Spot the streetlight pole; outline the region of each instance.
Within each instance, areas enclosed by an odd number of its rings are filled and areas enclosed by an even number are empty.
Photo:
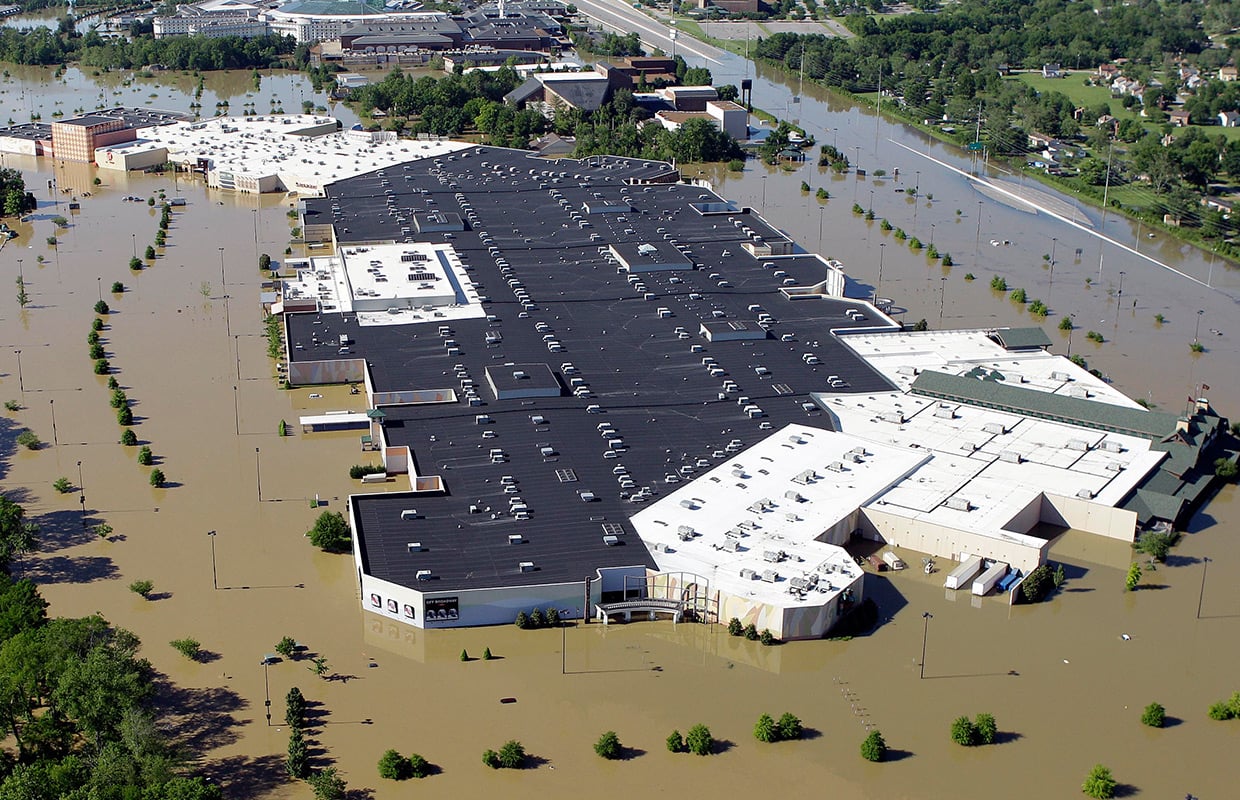
[[[942,328],[944,309],[945,287],[947,279],[945,276],[940,278],[940,311],[939,318],[940,328]]]
[[[269,686],[269,659],[263,658],[264,672],[265,694],[265,707],[266,723],[269,728],[271,725],[271,704]]]
[[[233,388],[234,396],[234,406],[235,428],[235,433],[239,436],[239,413],[238,392],[238,388],[235,384]]]
[[[221,290],[223,294],[226,285],[225,283],[224,260],[224,246],[217,247],[220,255],[221,277]]]
[[[562,655],[562,675],[566,675],[566,631],[567,625],[566,618],[570,611],[576,611],[580,616],[580,609],[575,607],[571,609],[567,608],[560,610],[560,624],[562,635],[562,645],[561,649]]]
[[[824,207],[820,205],[819,208],[818,244],[818,251],[820,255],[822,252],[822,240],[823,232],[822,234],[824,214]]]
[[[1204,313],[1204,309],[1200,309],[1196,312],[1197,318],[1195,328],[1194,338],[1194,342],[1199,342],[1199,330],[1201,318]]]
[[[102,301],[101,277],[97,277],[97,282],[98,299],[101,303]]]
[[[934,240],[935,224],[931,222],[930,227],[931,232],[930,239],[930,247],[934,247]]]
[[[86,516],[84,487],[84,483],[82,469],[82,461],[78,460],[77,465],[79,480],[78,484],[79,492],[79,498],[81,514],[81,524],[84,529],[86,526]]]
[[[132,254],[135,259],[136,257],[136,233],[131,233]]]
[[[1203,557],[1203,569],[1196,618],[1201,619],[1201,612],[1204,595],[1204,590],[1208,565],[1211,560],[1207,557]]]
[[[1122,295],[1123,279],[1126,271],[1120,270],[1119,273],[1119,284],[1117,294],[1117,315],[1122,299]]]
[[[880,260],[877,284],[875,288],[874,298],[876,303],[878,294],[881,289],[881,285],[883,268],[886,243],[880,243]]]
[[[919,679],[924,679],[924,666],[928,633],[928,623],[933,615],[928,611],[923,613],[924,626],[923,629],[923,635],[922,650],[920,666],[920,675]]]
[[[54,410],[54,400],[49,398],[49,405],[51,416],[51,423],[53,435],[53,444],[58,446],[57,431]]]
[[[261,485],[261,474],[259,457],[260,459],[260,451],[258,447],[255,448],[256,460],[256,474],[257,484],[258,500],[262,502]]]
[[[17,367],[19,379],[19,393],[21,393],[24,400],[24,384],[23,380],[20,356],[22,351],[19,349],[15,349],[15,352],[17,360]]]
[[[218,585],[216,559],[216,551],[215,544],[217,531],[211,530],[206,533],[210,537],[211,547],[212,571],[213,585],[213,589],[218,590]]]
[[[1075,328],[1074,321],[1074,314],[1069,313],[1069,318],[1072,322],[1072,325],[1069,329],[1069,335],[1067,356],[1070,360],[1071,357],[1072,345],[1072,341],[1073,333]]]
[[[762,213],[765,214],[766,188],[766,182],[767,178],[764,174],[762,177],[762,198],[761,203]]]

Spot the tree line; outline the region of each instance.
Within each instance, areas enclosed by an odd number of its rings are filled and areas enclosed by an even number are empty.
[[[415,132],[457,137],[472,130],[485,135],[490,143],[503,147],[528,148],[530,139],[550,131],[578,138],[574,156],[604,154],[681,161],[721,161],[741,157],[740,149],[730,137],[705,120],[690,120],[677,131],[668,131],[656,124],[645,124],[653,115],[635,103],[632,92],[617,90],[610,101],[595,111],[560,107],[551,121],[534,108],[518,109],[504,102],[504,96],[523,83],[522,77],[509,67],[492,72],[475,71],[436,78],[428,76],[416,77],[394,70],[380,82],[356,89],[348,98],[364,115],[380,110],[393,119],[389,124]]]
[[[140,641],[133,633],[110,624],[99,614],[81,618],[48,618],[47,605],[32,580],[14,578],[9,571],[14,558],[37,547],[38,528],[26,519],[23,507],[0,495],[0,688],[0,722],[8,738],[0,753],[0,800],[52,800],[56,798],[89,798],[103,800],[219,800],[220,787],[186,775],[187,756],[160,732],[153,700],[155,672],[147,660],[138,656]]]
[[[76,61],[87,67],[130,69],[150,65],[159,65],[174,69],[214,70],[278,66],[294,51],[296,44],[291,36],[265,36],[248,39],[237,37],[210,38],[195,36],[184,36],[156,39],[151,35],[141,35],[128,40],[105,39],[93,30],[83,35],[40,28],[25,30],[3,27],[0,31],[0,61],[29,65],[52,65]]]

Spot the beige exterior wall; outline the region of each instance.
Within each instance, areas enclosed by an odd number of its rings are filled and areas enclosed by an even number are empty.
[[[1041,505],[1041,521],[1063,526],[1114,539],[1130,542],[1134,540],[1138,515],[1134,512],[1102,505],[1079,498],[1046,494]]]
[[[887,512],[875,507],[865,508],[861,518],[860,529],[864,537],[959,562],[962,553],[1000,561],[1027,572],[1043,562],[1050,542],[1043,542],[1039,548],[993,536],[985,536]]]

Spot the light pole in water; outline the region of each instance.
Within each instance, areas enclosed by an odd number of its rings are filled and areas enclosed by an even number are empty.
[[[567,617],[570,611],[576,611],[580,616],[580,609],[575,607],[571,609],[566,608],[559,611],[560,615],[560,625],[562,633],[562,645],[561,649],[562,655],[562,675],[567,674],[566,669],[566,639]]]
[[[22,351],[19,348],[14,350],[17,360],[17,367],[19,379],[19,392],[24,398],[24,384],[23,380],[20,356]]]
[[[256,475],[258,499],[261,503],[262,500],[261,489],[260,451],[259,448],[255,447],[256,459]]]
[[[211,545],[212,572],[213,584],[213,589],[218,590],[218,586],[216,560],[215,538],[217,533],[215,530],[207,531],[207,535],[210,537]]]
[[[86,517],[84,485],[82,470],[82,461],[77,460],[77,468],[79,479],[78,488],[79,486],[79,498],[81,513],[81,524],[84,529],[86,526]]]
[[[924,666],[928,633],[928,623],[933,615],[929,612],[923,612],[924,627],[923,628],[923,638],[921,659],[920,668],[920,679],[924,679]]]
[[[1196,312],[1197,316],[1194,337],[1194,343],[1199,342],[1199,329],[1201,318],[1204,313],[1204,310],[1199,310]]]
[[[1207,557],[1203,557],[1203,567],[1201,585],[1197,610],[1196,618],[1201,619],[1201,612],[1204,595],[1204,590],[1208,565],[1211,560]]]

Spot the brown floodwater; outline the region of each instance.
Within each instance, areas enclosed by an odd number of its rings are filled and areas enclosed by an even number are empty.
[[[805,792],[843,798],[1074,797],[1088,769],[1101,761],[1144,797],[1232,797],[1240,723],[1208,720],[1207,705],[1238,690],[1240,600],[1235,591],[1240,545],[1227,531],[1240,521],[1235,491],[1229,487],[1198,516],[1172,559],[1132,594],[1121,591],[1129,553],[1124,545],[1068,533],[1053,548],[1069,575],[1064,590],[1043,606],[1021,607],[943,590],[940,578],[911,570],[866,578],[884,618],[873,634],[848,641],[802,642],[770,648],[730,638],[722,628],[661,622],[530,631],[507,627],[425,633],[361,611],[350,558],[316,553],[303,536],[317,513],[312,497],[337,511],[356,486],[345,470],[363,457],[354,434],[300,435],[298,414],[357,407],[343,389],[277,390],[262,335],[256,254],[282,254],[291,224],[279,199],[214,195],[195,183],[105,173],[54,251],[44,243],[59,208],[47,204],[0,252],[0,267],[11,282],[20,262],[32,303],[20,310],[12,287],[0,300],[0,395],[25,407],[3,415],[6,444],[17,426],[32,427],[49,445],[36,452],[3,450],[0,479],[44,527],[44,549],[19,561],[17,571],[38,580],[56,615],[100,613],[140,635],[145,655],[182,690],[172,722],[232,797],[310,798],[308,787],[284,778],[283,696],[295,684],[312,700],[316,762],[337,764],[353,787],[370,787],[378,800],[422,792],[428,796],[617,797],[637,791],[673,790],[697,796]],[[723,194],[758,207],[764,190],[768,216],[814,250],[820,213],[825,253],[841,258],[858,282],[874,286],[882,258],[881,294],[937,327],[941,290],[944,326],[1026,325],[1032,318],[987,285],[996,272],[1079,322],[1072,345],[1126,390],[1172,409],[1202,379],[1225,415],[1237,390],[1236,317],[1230,292],[1205,289],[1162,270],[1127,264],[1121,313],[1107,287],[1083,282],[1097,271],[1084,237],[1059,233],[1054,284],[1041,264],[1046,221],[984,200],[980,237],[972,192],[935,173],[934,202],[917,207],[875,181],[875,211],[928,241],[928,224],[959,265],[946,271],[851,215],[851,178],[838,182],[810,165],[790,175],[751,168],[740,176],[712,174]],[[118,379],[134,403],[135,431],[153,450],[170,486],[154,490],[119,435],[103,378],[91,374],[86,337],[100,291],[113,307],[103,339]],[[121,196],[162,190],[190,201],[175,213],[167,250],[147,270],[131,274],[125,264],[155,236],[158,214]],[[442,771],[414,788],[380,780],[374,767],[383,750],[419,751]],[[997,716],[1002,744],[963,750],[947,738],[952,719],[985,711]],[[798,714],[813,734],[805,741],[763,746],[750,733],[759,713]],[[710,758],[668,754],[663,739],[702,721],[725,744]],[[304,661],[259,664],[285,634],[328,660],[330,681],[314,677]],[[511,738],[522,740],[538,765],[522,772],[490,771],[479,755]],[[78,484],[79,461],[88,523],[105,520],[116,529],[110,542],[84,533],[78,493],[58,495],[50,485],[60,475]],[[881,729],[897,757],[889,764],[871,765],[857,755],[868,725]],[[591,752],[593,740],[610,728],[632,749],[629,760],[606,763]],[[1157,700],[1176,723],[1161,731],[1139,725],[1140,709]],[[189,663],[165,643],[189,635],[201,641],[209,660]],[[46,203],[50,166],[27,159],[18,164]],[[833,188],[822,213],[798,191],[802,179]],[[91,169],[71,166],[58,174],[62,186],[90,187]],[[1190,358],[1188,347],[1198,307],[1206,353]],[[142,577],[155,581],[156,600],[143,600],[125,587]],[[499,659],[460,663],[462,649],[477,658],[487,646]],[[265,685],[274,701],[271,727],[264,718]],[[1084,340],[1091,327],[1106,335],[1101,346]],[[130,288],[117,298],[106,291],[118,279]],[[1067,348],[1052,316],[1043,326]],[[279,420],[289,421],[293,436],[277,437]]]

